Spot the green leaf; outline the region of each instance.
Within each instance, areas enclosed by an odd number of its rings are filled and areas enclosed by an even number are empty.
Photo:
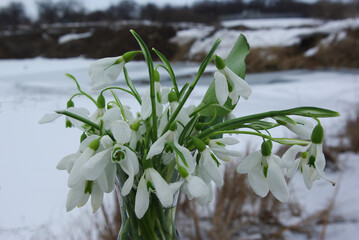
[[[319,118],[324,117],[336,117],[341,115],[338,112],[326,109],[314,107],[298,107],[300,108],[291,109],[293,110],[289,111],[288,115],[298,115],[310,117],[315,117]]]
[[[270,122],[262,121],[255,121],[248,124],[245,124],[244,127],[246,127],[256,130],[267,130],[278,126],[278,124]]]
[[[158,56],[165,65],[166,67],[165,69],[168,73],[169,74],[172,81],[173,85],[174,88],[178,98],[179,98],[179,92],[177,84],[175,75],[170,63],[165,56],[154,48],[151,49],[158,55]]]
[[[295,125],[296,125],[296,122],[294,120],[287,116],[275,116],[272,118],[278,122],[278,124],[283,125],[287,124],[288,123]]]

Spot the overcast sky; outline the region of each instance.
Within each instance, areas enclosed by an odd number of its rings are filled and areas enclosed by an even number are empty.
[[[121,1],[119,0],[81,0],[83,1],[78,1],[80,2],[90,11],[97,10],[97,9],[101,10],[106,8],[112,4],[115,4]],[[39,0],[0,0],[0,7],[2,7],[6,6],[11,2],[21,2],[24,4],[26,11],[29,16],[34,17],[37,15],[36,2]],[[138,3],[141,4],[154,3],[160,6],[167,5],[165,4],[180,5],[190,5],[195,2],[200,0],[134,0]],[[318,0],[302,0],[300,1],[309,2],[314,2]],[[60,0],[51,0],[54,2],[58,2],[62,0]]]

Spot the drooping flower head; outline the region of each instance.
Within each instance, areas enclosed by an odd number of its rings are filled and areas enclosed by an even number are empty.
[[[137,52],[128,52],[118,57],[112,57],[100,59],[90,64],[89,71],[89,75],[93,84],[92,89],[97,90],[107,86],[111,84],[116,81],[123,68],[125,64],[133,59],[137,54]]]
[[[215,56],[215,63],[218,70],[214,75],[215,81],[214,79],[215,85],[215,91],[217,99],[220,105],[223,106],[229,97],[232,101],[232,105],[236,104],[238,101],[240,95],[247,100],[251,94],[252,90],[246,81],[245,81],[240,77],[234,73],[226,66],[223,60],[219,56]]]
[[[288,201],[289,197],[289,193],[287,185],[283,174],[280,166],[282,160],[271,152],[271,143],[267,141],[262,143],[261,151],[257,151],[248,155],[239,165],[236,171],[241,174],[248,173],[249,183],[255,193],[260,196],[265,197],[270,190],[275,198],[276,197],[279,201],[284,202]]]

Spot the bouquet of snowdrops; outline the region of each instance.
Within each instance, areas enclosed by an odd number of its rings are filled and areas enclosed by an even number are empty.
[[[239,37],[225,61],[214,53],[221,42],[218,38],[202,63],[194,80],[181,87],[177,85],[176,76],[169,62],[164,55],[155,49],[152,49],[163,63],[154,66],[149,49],[135,31],[130,31],[138,42],[141,50],[128,52],[119,57],[99,59],[89,66],[89,73],[94,90],[101,90],[96,99],[84,91],[73,76],[66,74],[76,82],[78,92],[69,99],[66,109],[47,114],[40,120],[41,123],[50,122],[63,115],[66,116],[66,126],[79,128],[82,132],[78,151],[65,157],[58,163],[57,168],[69,172],[68,182],[69,190],[66,206],[68,211],[83,206],[91,196],[91,204],[94,212],[101,206],[103,194],[112,192],[116,185],[121,195],[122,227],[118,239],[177,239],[174,221],[174,212],[177,194],[180,190],[191,199],[195,198],[203,205],[213,200],[213,183],[220,187],[223,183],[221,165],[242,153],[227,148],[238,143],[239,136],[245,134],[259,137],[263,142],[259,150],[248,155],[238,166],[237,170],[239,174],[247,173],[250,185],[255,193],[262,197],[266,196],[269,191],[280,201],[284,202],[288,200],[289,194],[285,176],[291,178],[299,168],[306,185],[310,190],[314,181],[322,178],[332,183],[324,174],[325,158],[322,151],[323,131],[319,118],[339,116],[338,112],[312,107],[301,107],[237,117],[231,113],[239,101],[250,97],[252,90],[245,80],[245,59],[249,51],[249,46],[243,34]],[[137,55],[143,55],[148,67],[149,86],[143,96],[138,93],[125,66]],[[217,69],[213,80],[198,107],[186,103],[207,67],[213,61]],[[79,96],[84,96],[95,104],[96,109],[91,115],[86,108],[75,107],[73,100]],[[141,112],[131,113],[131,106],[122,105],[119,93],[134,97],[141,108]],[[295,133],[300,139],[275,137],[270,134],[272,128],[284,127]],[[272,151],[272,143],[292,145],[282,157],[274,155]],[[172,81],[172,87],[162,87],[158,67],[165,69]],[[123,70],[127,88],[108,86],[116,81]],[[114,96],[106,100],[104,94],[107,90]]]

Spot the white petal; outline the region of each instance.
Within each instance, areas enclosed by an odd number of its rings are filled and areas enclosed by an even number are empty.
[[[81,153],[77,152],[66,156],[60,160],[56,167],[59,170],[68,170],[68,172],[70,172],[76,160],[80,155],[81,157]]]
[[[145,214],[148,208],[149,204],[149,194],[147,190],[147,184],[146,180],[143,175],[140,180],[137,189],[137,191],[135,199],[135,213],[137,217],[137,218],[141,219]]]
[[[163,150],[164,149],[164,145],[168,136],[172,133],[173,134],[171,131],[167,131],[167,132],[155,141],[150,148],[150,149],[146,158],[147,159],[149,159],[156,155],[160,154]]]
[[[153,185],[156,190],[156,195],[164,207],[169,207],[172,205],[173,201],[173,195],[171,190],[168,184],[156,170],[152,168],[150,168],[146,170],[148,173],[150,177],[150,181],[151,181]]]
[[[147,89],[145,92],[142,103],[141,108],[141,115],[142,119],[147,120],[145,119],[149,118],[152,112],[152,109],[150,95],[150,89]]]
[[[211,178],[218,186],[222,186],[223,184],[223,177],[221,171],[218,169],[217,165],[210,155],[210,151],[207,149],[205,149],[202,153],[202,155],[200,161],[200,166],[205,169],[208,174]]]
[[[62,116],[61,114],[53,113],[46,113],[39,121],[38,123],[41,124],[48,123],[53,121]]]
[[[228,67],[225,67],[224,70],[225,74],[229,79],[229,81],[232,81],[234,85],[232,85],[236,90],[238,94],[247,100],[251,94],[252,92],[252,90],[246,81],[245,81],[237,75],[231,71]]]
[[[104,170],[107,165],[111,160],[112,147],[96,154],[92,157],[83,165],[82,170],[82,174],[85,179],[90,180],[94,180],[98,178],[104,171]]]
[[[252,170],[248,173],[248,177],[249,183],[253,190],[256,194],[262,197],[265,197],[268,193],[270,191],[263,173],[263,169],[259,166],[260,167],[253,170]]]
[[[114,121],[121,119],[121,112],[120,108],[116,107],[111,108],[111,109],[106,111],[102,117],[103,122],[104,124],[104,128],[106,129],[110,129],[111,127],[111,123]]]
[[[289,178],[293,178],[295,174],[297,169],[298,169],[299,165],[301,162],[301,158],[297,158],[293,163],[288,169],[286,176]]]
[[[115,139],[116,139],[117,143],[122,144],[128,143],[130,141],[131,137],[131,129],[129,125],[125,121],[121,120],[118,120],[111,123],[111,129]]]
[[[287,184],[280,168],[274,161],[269,160],[268,162],[267,181],[268,186],[274,197],[278,199],[279,201],[284,202],[288,201],[289,197],[289,193],[288,189]]]
[[[195,169],[195,160],[192,155],[188,149],[178,144],[176,140],[174,143],[174,144],[177,149],[182,153],[185,159],[188,166],[189,167],[186,167],[182,159],[179,156],[179,164],[187,169],[189,174],[190,174],[194,173]]]
[[[91,194],[91,203],[94,214],[102,204],[103,197],[103,193],[97,183],[95,182],[93,185],[92,191]]]
[[[311,136],[314,125],[312,122],[305,118],[292,117],[293,120],[297,122],[295,125],[290,123],[286,124],[285,126],[294,133],[301,138],[306,139],[311,139]]]
[[[250,172],[251,170],[260,164],[262,157],[262,155],[260,151],[257,151],[250,154],[244,159],[241,161],[237,168],[237,172],[241,174]]]
[[[210,145],[212,142],[213,146],[216,142],[221,143],[227,145],[233,145],[239,143],[239,140],[237,138],[231,137],[224,137],[222,138],[217,139],[213,140],[210,140]]]
[[[115,183],[116,174],[116,170],[117,168],[115,163],[110,162],[105,169],[105,174],[107,178],[107,180],[108,188],[106,192],[104,189],[104,192],[109,193],[113,191]]]
[[[82,153],[83,152],[86,150],[91,142],[99,138],[101,136],[95,135],[91,135],[89,136],[84,140],[80,143],[79,149],[78,151]]]
[[[75,187],[82,178],[82,168],[85,162],[89,159],[94,155],[95,151],[89,148],[88,147],[76,161],[70,173],[68,180],[68,185],[71,189],[71,187]]]
[[[72,107],[69,108],[65,110],[71,113],[75,114],[86,119],[90,118],[88,117],[89,113],[88,109],[84,108]],[[69,121],[76,127],[82,130],[84,123],[80,121],[70,117],[68,117]]]
[[[96,181],[102,192],[108,192],[108,188],[109,188],[107,179],[106,174],[106,173],[104,170],[100,175],[96,180]]]
[[[76,188],[71,188],[68,193],[67,197],[66,206],[67,211],[70,211],[77,206],[85,194],[84,191],[84,185],[82,184],[79,185],[78,184]]]
[[[283,155],[282,158],[283,162],[286,166],[288,168],[292,168],[292,164],[293,165],[296,158],[296,155],[300,152],[305,152],[308,150],[309,146],[310,145],[304,146],[294,145],[288,149]]]
[[[228,89],[228,85],[226,77],[221,72],[217,71],[216,71],[214,75],[215,81],[214,79],[215,87],[215,91],[218,102],[221,106],[223,106],[227,100],[229,93]]]
[[[181,187],[184,182],[183,180],[180,181],[172,183],[169,184],[169,186],[171,190],[173,195],[176,194]]]
[[[196,176],[192,176],[190,175],[186,178],[188,189],[190,193],[193,197],[197,198],[201,196],[204,196],[209,194],[209,190],[206,183],[200,178]]]

